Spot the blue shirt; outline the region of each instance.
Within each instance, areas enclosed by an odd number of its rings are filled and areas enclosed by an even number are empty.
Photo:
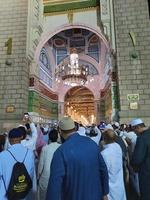
[[[98,145],[89,138],[80,135],[76,133],[68,138],[55,152],[53,158],[51,165],[51,175],[49,181],[47,192],[47,196],[46,200],[101,200],[102,196],[108,194],[108,175],[107,168],[103,159],[100,152]]]

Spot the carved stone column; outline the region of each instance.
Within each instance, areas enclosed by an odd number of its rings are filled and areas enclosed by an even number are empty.
[[[118,84],[118,79],[117,68],[116,59],[116,55],[114,51],[112,51],[111,56],[112,68],[112,72],[111,77],[112,75],[111,86],[112,102],[112,113],[111,120],[114,121],[119,121],[119,99]]]
[[[64,115],[64,102],[59,102],[58,105],[58,119],[60,120]]]
[[[100,15],[101,21],[103,25],[103,31],[106,37],[108,37],[110,42],[111,42],[111,46],[114,50],[115,48],[115,38],[114,21],[113,4],[113,0],[100,0],[100,6],[101,10]]]
[[[43,4],[42,0],[28,0],[28,20],[27,27],[28,25],[27,34],[27,49],[26,47],[27,53],[27,57],[32,61],[34,58],[35,51],[37,47],[40,40],[41,35],[43,31]]]
[[[95,114],[96,120],[96,124],[99,124],[100,120],[100,99],[96,99],[94,100]]]

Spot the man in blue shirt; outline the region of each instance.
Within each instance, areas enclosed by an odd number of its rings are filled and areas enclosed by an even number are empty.
[[[108,178],[108,174],[106,166],[104,161],[101,155],[100,150],[97,144],[87,137],[81,136],[75,131],[75,125],[73,121],[70,117],[65,117],[59,122],[60,136],[66,141],[55,151],[51,165],[51,169],[49,182],[47,190],[47,195],[46,200],[107,200],[107,194],[109,193]]]
[[[7,150],[0,153],[0,200],[8,200],[7,196],[6,195],[9,184],[11,177],[12,172],[14,164],[16,163],[16,159],[19,162],[23,162],[24,159],[24,164],[31,178],[32,179],[33,179],[35,172],[34,156],[33,151],[30,150],[25,147],[21,144],[22,136],[23,138],[22,133],[18,128],[15,128],[9,131],[8,138],[10,143],[9,152]],[[24,200],[34,199],[32,198],[33,194],[33,191],[29,192],[29,193]],[[10,151],[11,153],[11,154],[9,153]]]

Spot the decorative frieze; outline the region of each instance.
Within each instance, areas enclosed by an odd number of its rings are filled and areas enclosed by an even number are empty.
[[[34,53],[39,42],[41,34],[42,34],[43,30],[43,5],[42,0],[28,0],[29,4],[28,9],[28,26],[27,43],[27,58],[28,56],[30,60],[32,60],[34,56]]]
[[[104,16],[109,15],[108,8],[108,0],[102,0],[100,1],[101,5],[101,16]]]
[[[28,89],[33,90],[35,90],[39,92],[40,92],[40,94],[45,96],[46,97],[51,99],[52,100],[58,100],[58,95],[50,90],[49,88],[45,86],[46,85],[42,83],[37,77],[33,76],[31,77],[30,78],[29,84],[30,88]]]

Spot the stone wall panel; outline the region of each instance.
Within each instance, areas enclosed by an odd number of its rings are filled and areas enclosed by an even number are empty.
[[[0,87],[0,94],[2,95],[0,99],[0,109],[1,113],[0,118],[0,122],[1,126],[5,126],[5,122],[14,124],[20,120],[23,112],[27,111],[28,105],[28,84],[29,80],[28,75],[29,70],[26,61],[26,46],[27,28],[28,0],[0,0],[0,58],[1,56],[0,63],[0,85],[4,87]],[[5,44],[10,38],[12,39],[12,45],[11,54],[7,53],[8,47],[5,46]],[[15,109],[12,113],[6,112],[6,108],[9,106],[14,106]],[[21,96],[24,95],[24,98]]]
[[[138,0],[134,1],[134,0],[118,0],[114,2],[115,27],[116,33],[117,60],[118,69],[120,96],[121,101],[120,104],[120,118],[121,122],[125,122],[134,117],[143,117],[147,123],[150,119],[150,103],[148,99],[150,98],[150,90],[147,88],[150,88],[150,78],[149,74],[150,58],[149,54],[150,50],[150,22],[148,10],[148,1]],[[140,99],[138,103],[138,110],[132,110],[128,107],[130,102],[124,100],[129,93],[134,94],[140,94]],[[135,39],[135,43],[134,45],[129,34],[131,31],[134,33]],[[132,52],[136,52],[138,56],[135,60],[131,56]],[[147,113],[144,112],[147,110]],[[127,70],[125,73],[125,69]]]

